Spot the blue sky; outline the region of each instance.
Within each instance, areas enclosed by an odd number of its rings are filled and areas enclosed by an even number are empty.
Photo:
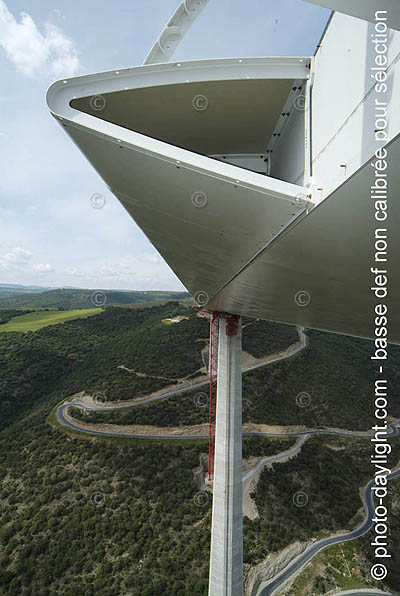
[[[68,0],[0,0],[0,160],[2,173],[0,179],[0,283],[35,284],[49,286],[63,285],[94,288],[157,289],[181,289],[181,284],[84,158],[49,114],[45,102],[45,90],[53,80],[69,76],[141,64],[152,45],[178,4],[178,0]],[[328,10],[297,0],[211,0],[177,50],[174,59],[183,60],[219,57],[277,55],[312,55],[329,16]],[[97,193],[105,197],[105,204],[100,210],[91,206],[90,197]]]

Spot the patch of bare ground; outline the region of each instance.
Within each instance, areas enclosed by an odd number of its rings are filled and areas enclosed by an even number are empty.
[[[262,562],[252,567],[247,565],[245,569],[245,575],[244,590],[246,596],[256,596],[262,583],[274,578],[278,574],[292,561],[298,556],[303,553],[306,548],[312,543],[310,542],[300,542],[296,541],[278,553],[272,553]]]
[[[205,424],[193,426],[171,427],[166,428],[146,425],[124,425],[102,424],[94,424],[86,423],[82,421],[74,419],[69,413],[69,408],[67,408],[65,412],[65,418],[70,422],[85,430],[94,431],[99,431],[123,436],[124,435],[157,436],[163,437],[164,436],[203,436],[208,435],[208,424]]]

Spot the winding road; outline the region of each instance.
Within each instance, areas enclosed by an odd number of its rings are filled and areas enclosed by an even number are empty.
[[[311,545],[302,553],[294,559],[279,573],[270,581],[261,583],[256,596],[272,596],[313,558],[324,549],[330,546],[359,538],[368,532],[373,525],[374,506],[372,488],[374,480],[370,480],[363,490],[364,519],[355,530],[319,540]],[[77,420],[71,420],[66,416],[68,408],[72,406],[91,411],[106,411],[136,407],[206,386],[209,380],[205,380],[181,388],[177,388],[131,403],[108,405],[89,405],[79,401],[65,402],[57,407],[56,412],[57,421],[63,426],[92,435],[111,436],[165,440],[188,440],[208,438],[208,434],[203,435],[173,434],[159,434],[155,435],[135,433],[126,433],[89,429],[81,426]],[[273,433],[268,431],[254,431],[242,432],[247,436],[259,435],[268,437],[299,438],[294,446],[283,452],[263,458],[257,465],[243,476],[243,482],[247,481],[261,470],[266,464],[278,461],[296,455],[311,436],[316,435],[333,435],[356,438],[370,439],[373,435],[343,430],[311,429],[306,431]],[[272,358],[265,362],[249,366],[243,372],[253,370],[290,357],[299,352],[307,346],[307,339],[302,326],[299,330],[300,342],[284,354]],[[338,593],[334,596],[379,596],[387,593],[374,590],[352,590]],[[388,436],[396,436],[399,432],[400,423],[390,424],[391,432]],[[400,477],[400,467],[387,476],[391,480]]]
[[[374,506],[372,488],[374,484],[374,480],[370,480],[363,490],[363,499],[365,514],[363,522],[353,531],[319,540],[306,549],[303,553],[296,558],[281,572],[272,580],[261,584],[260,588],[258,592],[258,596],[270,596],[276,593],[279,588],[290,579],[302,568],[317,554],[324,549],[332,545],[354,540],[361,537],[367,533],[373,526]],[[388,481],[400,477],[400,467],[388,476]],[[358,595],[371,594],[371,592],[365,591],[358,591],[354,592],[347,592],[347,594],[353,593]],[[392,425],[393,434],[398,434],[398,425]],[[378,592],[372,592],[373,595]]]
[[[89,405],[79,401],[65,402],[57,407],[56,413],[56,417],[59,423],[69,428],[90,434],[106,436],[121,436],[131,438],[162,439],[182,439],[191,440],[195,439],[208,438],[208,433],[204,435],[173,434],[165,434],[149,435],[126,433],[117,433],[91,430],[79,425],[79,423],[70,421],[66,416],[67,409],[72,406],[91,411],[106,411],[131,408],[140,406],[168,398],[183,393],[204,387],[209,384],[208,378],[206,380],[183,386],[185,387],[176,388],[133,402],[120,403],[107,405]],[[302,350],[307,346],[307,337],[304,331],[304,327],[299,327],[298,332],[300,341],[284,353],[270,358],[266,361],[254,364],[244,368],[243,372],[248,372],[271,364],[275,362],[289,358],[293,356]],[[256,432],[246,433],[247,434],[266,434],[261,432]],[[277,435],[284,437],[287,434]]]

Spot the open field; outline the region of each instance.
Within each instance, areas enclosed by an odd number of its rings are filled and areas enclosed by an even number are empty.
[[[16,331],[20,332],[31,331],[36,331],[46,326],[73,320],[79,318],[86,318],[86,317],[98,314],[104,310],[101,308],[94,308],[90,309],[85,309],[66,311],[39,311],[19,316],[13,317],[10,321],[3,325],[0,325],[0,333]]]

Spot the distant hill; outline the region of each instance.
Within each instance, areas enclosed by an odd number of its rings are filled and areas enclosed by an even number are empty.
[[[45,308],[82,309],[86,309],[95,306],[111,306],[133,304],[143,302],[178,300],[186,299],[190,297],[189,293],[185,292],[157,291],[102,290],[65,288],[36,291],[31,290],[29,293],[19,292],[14,295],[2,295],[0,285],[0,310],[33,309]]]
[[[0,284],[0,297],[12,296],[20,294],[28,294],[46,291],[47,290],[51,290],[56,289],[51,287],[35,286],[27,286],[16,284]]]

